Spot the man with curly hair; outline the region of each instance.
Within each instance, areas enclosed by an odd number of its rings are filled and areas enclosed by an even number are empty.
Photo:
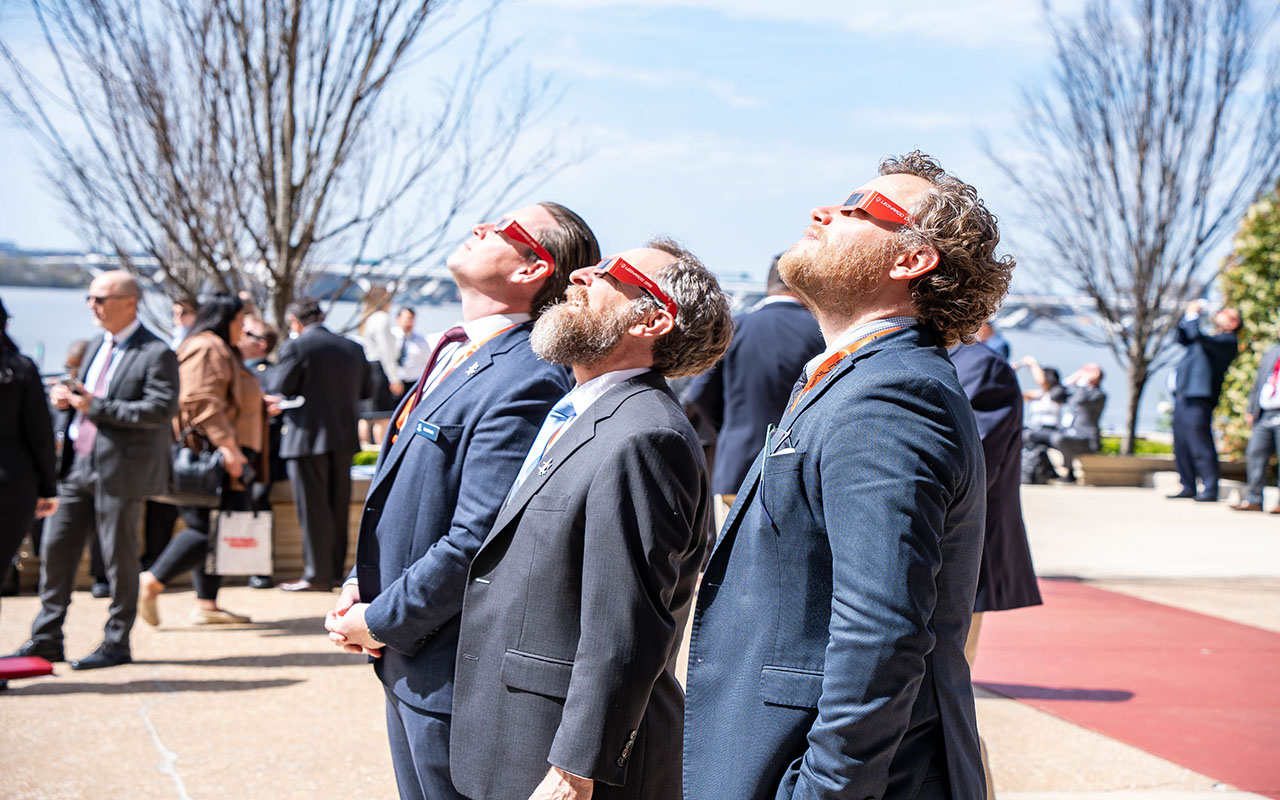
[[[777,798],[973,798],[985,795],[965,641],[971,619],[984,533],[984,461],[974,417],[945,348],[970,340],[1006,295],[1013,259],[994,256],[999,237],[996,221],[971,186],[950,175],[928,156],[914,152],[882,162],[879,175],[838,204],[813,208],[811,226],[780,262],[783,279],[813,309],[828,348],[809,362],[784,413],[738,492],[703,578],[695,614],[687,686],[683,791],[687,800]]]

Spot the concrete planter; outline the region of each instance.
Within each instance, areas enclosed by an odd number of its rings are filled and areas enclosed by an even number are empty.
[[[1079,478],[1084,485],[1099,486],[1153,487],[1153,473],[1164,471],[1176,471],[1173,455],[1153,455],[1131,456],[1088,454],[1077,457],[1076,461],[1079,467]],[[1245,480],[1245,465],[1241,462],[1221,461],[1219,465],[1222,480]]]

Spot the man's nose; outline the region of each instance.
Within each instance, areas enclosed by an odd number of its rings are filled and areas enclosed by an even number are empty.
[[[590,286],[594,279],[594,268],[588,267],[576,270],[570,274],[570,282],[577,285]]]
[[[811,210],[811,218],[819,224],[824,225],[830,224],[834,216],[834,206],[823,206],[821,207],[816,207]]]

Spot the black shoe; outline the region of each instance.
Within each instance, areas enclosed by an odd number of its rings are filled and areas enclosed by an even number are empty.
[[[1217,495],[1209,495],[1197,495],[1193,497],[1196,502],[1204,502],[1215,503],[1219,500]]]
[[[107,582],[99,581],[95,581],[90,588],[91,595],[95,598],[106,598],[110,596],[110,587]]]
[[[130,650],[122,648],[113,648],[104,643],[91,653],[79,660],[71,662],[71,670],[86,670],[104,668],[131,663],[132,660]]]
[[[65,661],[63,646],[34,640],[28,640],[17,650],[10,654],[11,657],[26,657],[33,656],[42,658],[52,663]]]
[[[1188,499],[1197,497],[1193,491],[1183,490],[1175,494],[1167,495],[1167,499]]]
[[[248,586],[255,589],[269,589],[274,588],[275,584],[271,576],[258,575],[252,576],[248,579]]]

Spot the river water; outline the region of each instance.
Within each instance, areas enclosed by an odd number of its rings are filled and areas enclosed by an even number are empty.
[[[0,286],[0,294],[10,315],[9,333],[24,354],[33,358],[45,373],[60,370],[64,354],[72,342],[99,334],[85,305],[85,289],[71,289]],[[1108,350],[1077,342],[1046,323],[1030,329],[1001,331],[1009,342],[1014,360],[1026,355],[1034,355],[1043,365],[1057,367],[1064,378],[1084,362],[1097,361],[1106,373],[1102,386],[1109,396],[1102,420],[1103,429],[1116,431],[1123,428],[1128,393],[1126,376]],[[1160,421],[1157,405],[1169,399],[1166,389],[1167,370],[1159,370],[1148,383],[1140,409],[1139,426],[1140,431],[1168,430]],[[417,306],[417,331],[424,334],[445,329],[460,321],[460,305],[452,303],[440,306]],[[170,317],[168,300],[159,295],[148,295],[147,304],[151,319],[144,319],[152,329],[167,337]],[[353,323],[356,303],[338,302],[329,311],[330,326],[337,331]],[[1026,369],[1018,371],[1020,381],[1027,387],[1031,383]]]

